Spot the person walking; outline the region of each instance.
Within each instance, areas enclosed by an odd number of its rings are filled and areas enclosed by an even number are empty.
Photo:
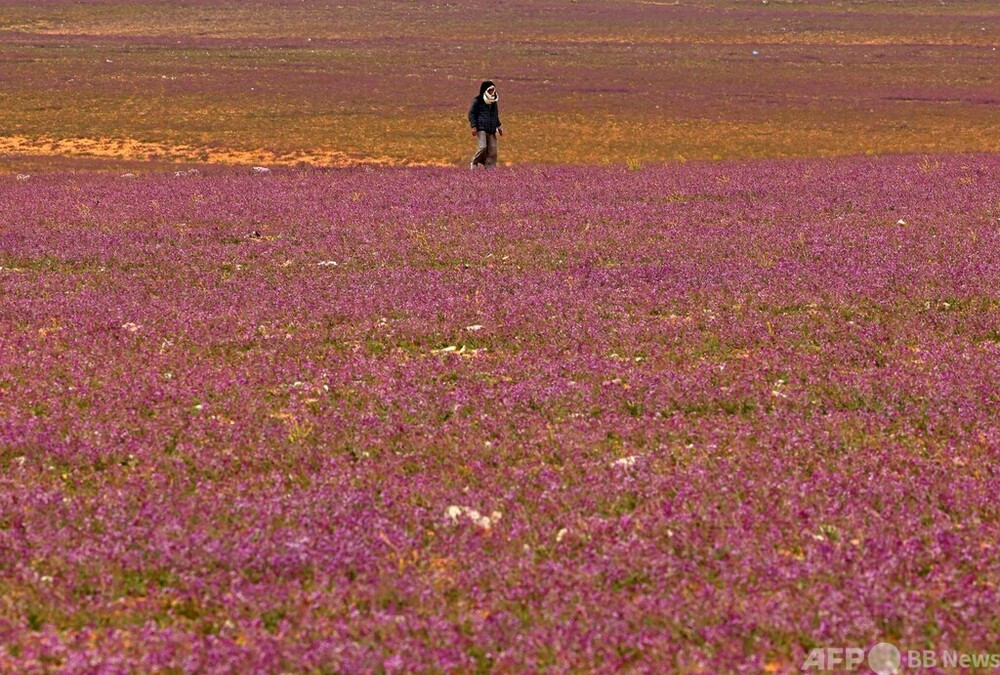
[[[477,138],[478,146],[470,165],[470,169],[475,169],[478,164],[482,164],[485,168],[491,168],[496,165],[498,149],[497,142],[497,135],[503,136],[503,132],[498,109],[498,94],[493,81],[486,80],[481,83],[479,95],[472,101],[468,115],[473,137]]]

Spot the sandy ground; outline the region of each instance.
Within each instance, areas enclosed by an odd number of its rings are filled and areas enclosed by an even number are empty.
[[[134,139],[94,138],[31,138],[20,136],[0,136],[0,155],[43,158],[53,157],[110,159],[137,162],[203,163],[233,165],[293,166],[339,167],[365,165],[395,166],[410,165],[440,165],[440,163],[403,161],[387,157],[353,157],[341,151],[320,148],[286,153],[277,153],[263,149],[247,150],[202,147],[138,141]]]

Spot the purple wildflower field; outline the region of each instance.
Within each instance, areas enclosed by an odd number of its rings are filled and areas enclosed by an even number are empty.
[[[997,155],[904,156],[719,162],[640,167],[514,167],[483,175],[445,168],[297,170],[203,169],[203,173],[75,176],[67,173],[0,179],[0,651],[0,672],[149,672],[573,671],[797,672],[812,647],[893,642],[902,649],[998,650],[1000,584],[1000,159]]]

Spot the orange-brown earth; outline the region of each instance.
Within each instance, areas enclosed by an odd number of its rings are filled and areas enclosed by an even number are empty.
[[[502,162],[636,163],[708,158],[1000,150],[1000,58],[996,7],[990,0],[885,2],[709,1],[696,3],[644,0],[405,3],[376,0],[326,2],[198,0],[181,4],[156,0],[54,0],[44,3],[15,0],[0,7],[0,171],[40,170],[48,167],[96,169],[206,162],[268,165],[463,164],[473,145],[463,116],[481,78],[497,80],[507,135],[501,142]]]

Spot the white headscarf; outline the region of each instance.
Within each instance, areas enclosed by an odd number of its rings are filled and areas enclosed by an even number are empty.
[[[483,93],[483,99],[486,104],[492,104],[498,102],[498,94],[496,91],[495,87],[492,87],[494,94],[491,97],[489,89]]]

